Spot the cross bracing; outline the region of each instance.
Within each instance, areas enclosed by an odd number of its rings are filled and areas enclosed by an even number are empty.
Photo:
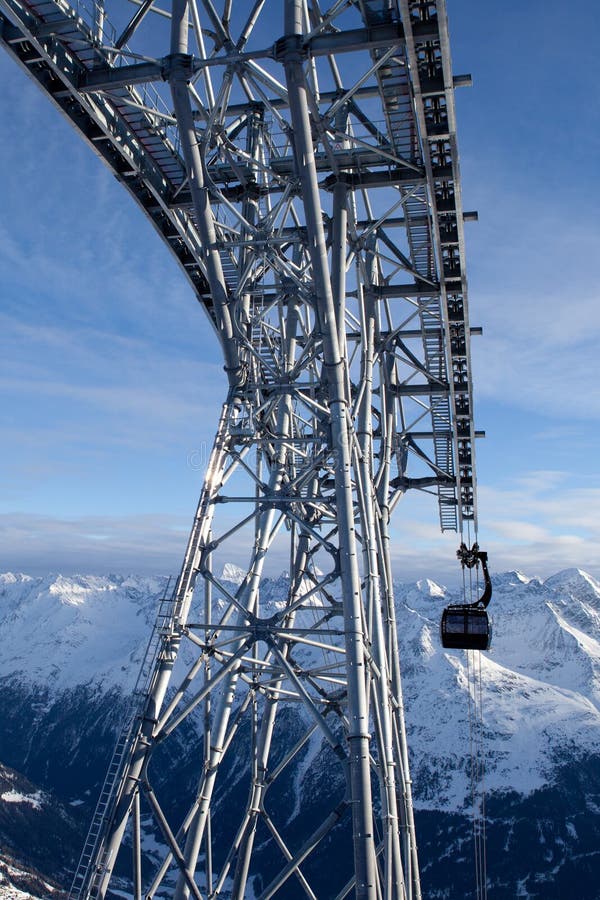
[[[347,834],[349,865],[341,867],[335,896],[418,898],[420,891],[402,703],[390,556],[390,517],[406,490],[417,489],[436,495],[442,529],[459,529],[476,518],[472,400],[462,212],[445,3],[339,0],[326,9],[315,0],[242,3],[174,0],[170,9],[148,0],[71,5],[63,0],[0,0],[0,40],[100,156],[139,204],[183,268],[222,348],[228,388],[180,576],[158,619],[129,716],[110,768],[72,889],[72,896],[105,896],[128,821],[133,827],[135,896],[215,897],[274,896],[318,896],[313,885],[338,834]],[[275,803],[278,782],[317,745],[327,757],[333,786],[331,808],[302,832]],[[154,789],[153,759],[186,723],[197,730],[200,770],[186,810],[169,820],[169,802]],[[213,840],[213,822],[231,757],[242,759],[246,798],[227,814],[237,825],[227,839]],[[149,880],[140,870],[144,808],[164,842],[164,857]],[[284,553],[290,578],[276,599],[265,597],[263,576]],[[292,745],[285,748],[278,730],[292,710],[298,730]],[[219,565],[234,559],[243,570],[237,585],[219,575]],[[267,843],[275,863],[265,866],[259,854]]]

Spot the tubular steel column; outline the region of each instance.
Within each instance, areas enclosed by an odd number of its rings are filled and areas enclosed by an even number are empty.
[[[369,716],[367,703],[362,600],[355,535],[349,435],[349,405],[345,390],[346,372],[339,348],[336,310],[334,306],[330,279],[306,93],[307,89],[299,46],[303,32],[302,22],[304,6],[301,0],[286,0],[284,64],[289,95],[290,113],[294,136],[294,152],[302,187],[316,295],[316,308],[323,346],[323,360],[328,383],[333,447],[335,451],[336,496],[339,530],[341,578],[342,582],[350,726],[348,733],[357,900],[376,900],[375,858],[372,828],[372,804],[369,765]]]

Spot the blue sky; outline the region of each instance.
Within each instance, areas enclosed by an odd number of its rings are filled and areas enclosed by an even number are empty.
[[[1,445],[0,569],[31,571],[176,571],[201,483],[203,459],[212,437],[225,382],[215,341],[178,268],[132,201],[38,90],[5,55],[0,55],[0,263],[3,438]],[[600,102],[593,88],[600,26],[593,2],[578,3],[576,25],[564,2],[515,2],[483,5],[472,0],[448,0],[455,73],[472,72],[475,87],[456,92],[465,209],[478,209],[480,222],[466,226],[472,324],[485,327],[473,346],[478,425],[489,437],[477,445],[481,544],[488,547],[493,570],[516,568],[543,576],[572,565],[600,576],[600,477],[598,473],[600,386],[597,356],[600,320],[595,262],[600,252],[597,169],[600,146]],[[407,497],[396,513],[394,556],[398,577],[452,578],[455,536],[438,533],[436,506]]]

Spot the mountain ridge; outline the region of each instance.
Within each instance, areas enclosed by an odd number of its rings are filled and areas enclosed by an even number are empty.
[[[532,788],[542,783],[553,746],[552,725],[560,745],[568,743],[567,731],[578,732],[581,745],[591,752],[600,751],[600,742],[590,735],[591,721],[600,726],[600,584],[582,570],[567,568],[545,580],[514,572],[494,575],[494,637],[490,652],[481,656],[486,727],[498,764],[490,769],[493,789],[525,788],[530,776]],[[18,677],[22,684],[44,684],[50,695],[78,687],[126,695],[132,689],[153,622],[154,610],[167,585],[167,577],[122,575],[94,576],[35,576],[7,573],[0,575],[0,639],[6,649],[0,662],[0,680]],[[460,600],[458,593],[428,578],[414,583],[395,583],[400,652],[408,726],[424,742],[452,755],[452,746],[465,734],[466,706],[457,701],[469,683],[464,653],[442,650],[437,634],[439,617],[445,603]],[[266,612],[282,603],[289,581],[287,574],[262,580],[261,597]],[[528,749],[529,769],[516,765],[516,753],[504,746],[531,728],[533,716],[537,738]],[[230,585],[238,582],[238,568],[226,563],[223,574]],[[464,806],[455,792],[451,792],[456,811]],[[435,722],[436,736],[426,723]],[[446,704],[438,701],[441,690]],[[463,799],[469,794],[464,784]],[[546,744],[539,737],[550,736]],[[511,758],[514,772],[506,762]],[[35,629],[26,626],[35,620]]]
[[[32,790],[53,791],[72,818],[87,822],[94,793],[103,774],[128,693],[132,690],[158,605],[168,584],[166,577],[123,575],[93,576],[35,576],[7,573],[0,575],[0,639],[5,650],[0,661],[0,721],[0,760],[32,779]],[[491,652],[475,658],[481,666],[483,705],[483,748],[489,809],[497,809],[494,828],[508,827],[516,836],[519,809],[544,810],[538,829],[551,818],[546,797],[561,796],[556,834],[561,836],[552,853],[566,873],[567,846],[579,846],[568,830],[576,820],[576,811],[564,812],[563,786],[574,767],[587,771],[600,754],[600,583],[581,569],[565,569],[544,580],[513,571],[493,576],[494,594],[490,610],[495,621]],[[469,750],[469,698],[477,688],[474,669],[463,652],[442,650],[437,633],[443,605],[460,600],[460,594],[428,578],[415,583],[395,583],[400,652],[415,804],[428,854],[436,845],[440,814],[452,832],[468,840],[471,797]],[[290,580],[285,573],[260,584],[265,615],[282,603]],[[577,782],[578,810],[600,810],[600,798],[592,776]],[[222,573],[230,587],[239,582],[239,571],[231,565]],[[430,897],[453,897],[441,885]],[[310,758],[318,761],[319,747],[312,747]],[[577,832],[595,831],[588,821]],[[303,778],[300,769],[295,776],[296,791]],[[535,893],[509,894],[505,896],[539,896]],[[27,813],[37,813],[29,803]]]

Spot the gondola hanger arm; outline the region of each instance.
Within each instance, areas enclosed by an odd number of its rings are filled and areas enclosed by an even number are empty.
[[[481,563],[482,572],[484,581],[484,591],[481,597],[472,603],[468,605],[472,608],[487,608],[492,597],[492,584],[488,566],[488,553],[479,549],[478,543],[474,543],[470,549],[462,542],[457,552],[457,556],[461,562],[462,567],[472,569]]]

